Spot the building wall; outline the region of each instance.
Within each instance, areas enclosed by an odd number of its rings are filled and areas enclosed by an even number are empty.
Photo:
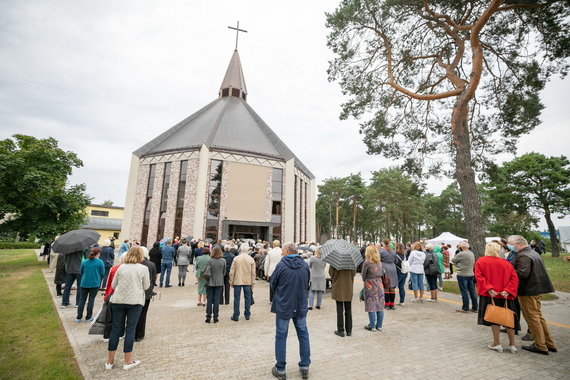
[[[256,221],[262,222],[266,221],[266,211],[267,183],[268,171],[265,167],[253,165],[232,162],[228,162],[223,165],[229,167],[226,186],[227,192],[226,217],[231,220]]]
[[[112,207],[108,207],[96,205],[90,205],[86,208],[88,216],[93,217],[105,217],[110,218],[123,219],[124,213],[124,209],[122,208]],[[92,215],[91,213],[93,210],[106,212],[109,214],[106,216]]]

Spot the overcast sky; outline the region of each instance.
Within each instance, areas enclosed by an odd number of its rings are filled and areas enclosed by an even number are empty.
[[[0,0],[0,140],[19,132],[41,138],[52,136],[58,140],[62,148],[77,152],[85,166],[73,172],[72,183],[84,183],[97,204],[109,198],[116,205],[124,205],[131,153],[164,131],[215,99],[234,48],[236,33],[227,28],[238,20],[247,33],[240,33],[239,50],[248,89],[248,102],[255,110],[321,181],[326,178],[360,172],[368,178],[371,171],[395,164],[381,157],[366,155],[356,121],[339,121],[340,105],[345,101],[337,84],[328,82],[326,71],[332,54],[326,46],[325,12],[333,11],[339,0],[286,1],[115,1]],[[570,132],[567,126],[569,80],[554,79],[541,96],[546,107],[542,115],[543,124],[520,140],[519,153],[536,151],[551,155],[569,155]],[[448,183],[443,181],[429,181],[428,191],[438,194]],[[555,220],[556,225],[570,224],[568,219],[563,222]]]

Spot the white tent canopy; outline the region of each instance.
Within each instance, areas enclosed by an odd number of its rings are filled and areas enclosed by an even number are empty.
[[[440,244],[444,243],[450,247],[449,251],[452,258],[457,248],[457,244],[463,241],[466,241],[467,239],[459,237],[449,232],[444,232],[436,237],[427,241],[430,243],[435,244]]]

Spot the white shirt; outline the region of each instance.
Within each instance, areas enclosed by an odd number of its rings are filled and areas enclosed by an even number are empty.
[[[264,272],[266,276],[270,277],[274,271],[277,264],[281,261],[282,257],[282,249],[279,247],[275,247],[268,251],[268,252],[264,265]]]

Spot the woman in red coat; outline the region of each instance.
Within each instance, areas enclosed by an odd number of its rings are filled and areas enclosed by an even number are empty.
[[[499,256],[500,247],[497,243],[491,242],[486,245],[485,256],[478,259],[475,265],[475,275],[480,301],[478,315],[478,324],[482,325],[491,326],[493,338],[493,343],[487,347],[498,352],[503,352],[499,336],[500,326],[484,320],[485,310],[490,303],[493,296],[496,306],[504,307],[506,301],[507,307],[511,310],[515,311],[514,300],[517,294],[518,282],[518,277],[512,265],[506,260]],[[512,354],[517,351],[515,347],[515,330],[511,328],[507,328],[509,343],[509,349]],[[520,322],[515,313],[515,329],[520,331]]]

